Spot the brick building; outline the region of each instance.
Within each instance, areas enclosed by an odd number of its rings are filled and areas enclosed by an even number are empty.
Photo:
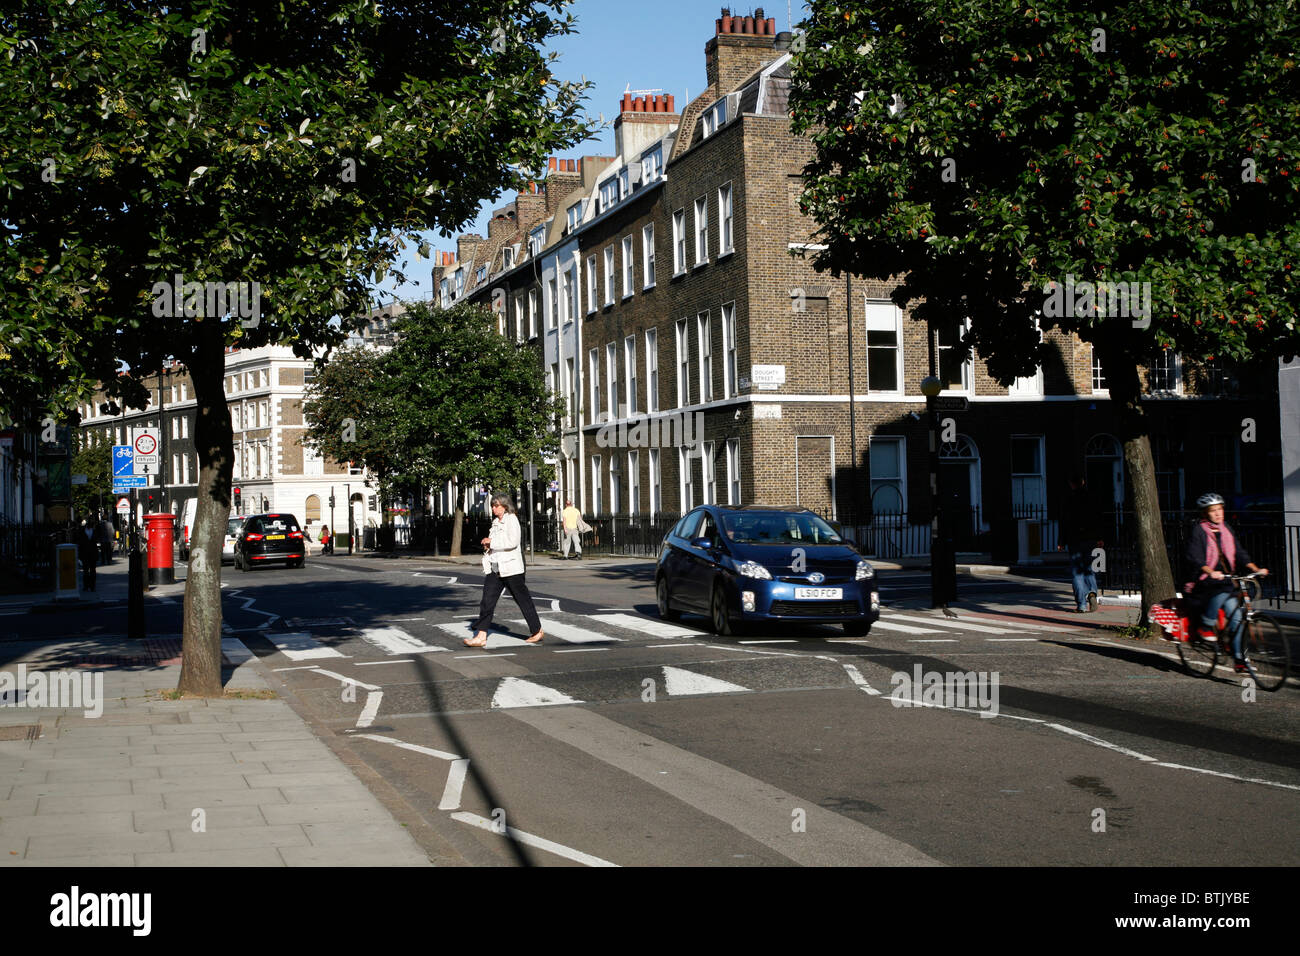
[[[456,259],[467,272],[457,297],[496,308],[502,333],[535,343],[551,388],[568,402],[555,503],[571,496],[587,515],[673,515],[703,502],[799,504],[860,527],[859,540],[880,556],[928,550],[929,471],[927,410],[918,384],[930,372],[930,333],[889,301],[890,286],[874,280],[831,281],[804,259],[817,225],[798,210],[803,170],[813,146],[789,130],[790,37],[760,17],[718,19],[705,48],[707,89],[677,114],[672,96],[624,94],[615,124],[616,156],[552,160],[539,193],[531,190],[493,216],[488,238],[461,237]],[[1037,374],[1001,387],[978,357],[955,361],[958,328],[936,330],[935,358],[948,395],[968,398],[940,452],[943,489],[956,511],[958,547],[986,551],[995,522],[1016,515],[1034,515],[1034,548],[1051,551],[1058,544],[1060,508],[1071,472],[1086,472],[1100,510],[1121,509],[1128,497],[1115,415],[1089,344],[1050,332],[1048,360]],[[1230,369],[1197,367],[1165,352],[1151,357],[1145,374],[1161,503],[1169,511],[1189,506],[1201,491],[1266,492],[1281,488],[1276,384],[1262,381],[1263,394],[1245,394]]]

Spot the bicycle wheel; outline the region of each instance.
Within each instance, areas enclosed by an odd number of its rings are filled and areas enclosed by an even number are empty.
[[[1193,624],[1193,635],[1189,641],[1183,642],[1178,642],[1178,651],[1184,667],[1189,673],[1198,676],[1208,676],[1212,674],[1217,662],[1219,651],[1219,643],[1205,641],[1195,635],[1195,628]]]
[[[1278,623],[1266,615],[1259,615],[1246,622],[1243,643],[1249,666],[1258,686],[1264,690],[1271,691],[1276,690],[1284,684],[1288,674],[1290,663],[1290,653],[1287,641]]]

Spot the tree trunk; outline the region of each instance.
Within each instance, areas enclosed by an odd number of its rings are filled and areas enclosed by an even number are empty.
[[[1141,384],[1132,352],[1121,346],[1101,350],[1100,357],[1112,401],[1116,409],[1130,485],[1132,489],[1142,587],[1141,609],[1143,621],[1146,609],[1156,602],[1174,597],[1175,587],[1168,559],[1149,437],[1149,422],[1141,403]]]
[[[221,557],[226,524],[230,512],[233,445],[230,414],[224,391],[224,348],[219,324],[211,321],[200,330],[201,344],[196,350],[190,368],[196,399],[195,442],[199,464],[196,513],[191,538],[191,554],[183,604],[183,661],[178,688],[182,693],[219,698],[223,692],[221,677]]]
[[[452,532],[450,554],[452,556],[460,556],[462,553],[463,526],[465,522],[465,513],[458,498],[453,514]]]

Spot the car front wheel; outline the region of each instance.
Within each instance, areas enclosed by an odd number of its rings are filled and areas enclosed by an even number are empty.
[[[657,579],[656,590],[658,613],[661,619],[675,621],[680,619],[680,613],[672,609],[670,602],[669,588],[665,577],[661,576]]]
[[[733,630],[724,590],[720,584],[714,586],[710,607],[711,611],[710,617],[713,629],[719,636],[728,636],[732,634]]]

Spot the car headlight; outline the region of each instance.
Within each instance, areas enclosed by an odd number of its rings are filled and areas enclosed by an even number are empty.
[[[772,580],[772,575],[765,566],[753,561],[746,561],[736,565],[737,572],[742,575],[765,580]]]
[[[874,569],[867,560],[861,560],[857,563],[855,580],[859,580],[868,579],[874,577]]]

